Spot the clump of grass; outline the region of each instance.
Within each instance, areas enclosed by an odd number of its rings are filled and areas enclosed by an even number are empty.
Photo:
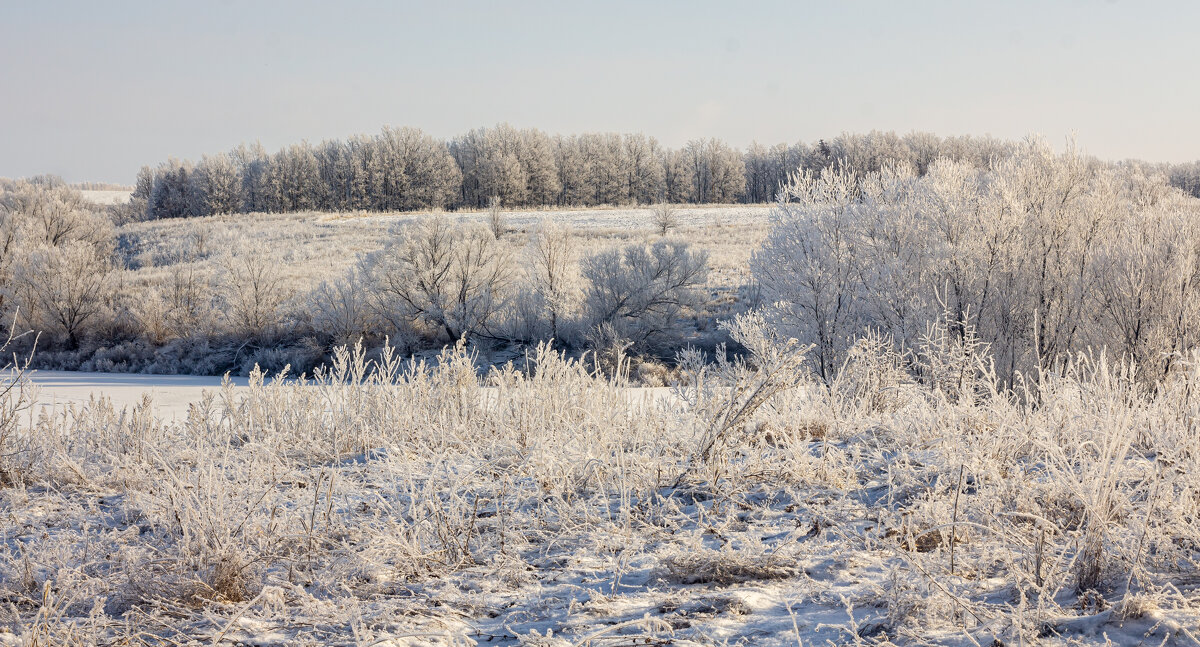
[[[751,581],[766,581],[793,578],[801,571],[794,559],[772,553],[749,553],[732,550],[719,550],[702,549],[683,553],[673,554],[664,559],[663,564],[666,576],[669,580],[685,584],[714,583],[720,585],[728,585]]]
[[[17,465],[16,459],[20,453],[16,446],[18,442],[19,418],[31,405],[32,399],[31,387],[27,375],[32,355],[22,358],[15,355],[7,355],[17,337],[14,318],[14,322],[0,342],[0,487],[12,486],[23,480],[22,471]]]

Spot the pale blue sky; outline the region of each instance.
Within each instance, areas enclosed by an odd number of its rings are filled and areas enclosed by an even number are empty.
[[[503,121],[553,132],[643,131],[674,147],[696,136],[719,136],[734,145],[803,141],[872,129],[1018,137],[1036,131],[1059,143],[1073,131],[1084,149],[1102,157],[1180,161],[1200,158],[1200,2],[1016,2],[430,2],[44,2],[0,0],[0,177],[52,172],[68,179],[131,182],[138,167],[173,156],[191,158],[257,139],[270,149],[304,139],[316,141],[378,130],[383,124],[417,126],[440,138]]]

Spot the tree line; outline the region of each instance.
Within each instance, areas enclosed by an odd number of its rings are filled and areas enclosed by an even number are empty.
[[[948,158],[982,168],[1011,154],[1013,144],[988,137],[941,137],[928,133],[873,132],[866,134],[844,134],[827,141],[766,146],[755,143],[742,152],[714,138],[695,139],[678,149],[665,148],[653,137],[642,134],[597,133],[563,136],[502,124],[492,128],[479,128],[445,142],[414,128],[383,128],[379,134],[311,144],[305,141],[270,153],[260,144],[241,145],[229,152],[203,156],[198,162],[170,159],[153,168],[143,167],[138,175],[132,209],[148,218],[192,217],[226,213],[320,211],[402,211],[436,209],[479,209],[497,201],[506,208],[566,207],[666,203],[762,203],[774,201],[778,190],[794,172],[817,172],[833,167],[860,173],[875,172],[891,164],[908,165],[922,175],[935,158]]]

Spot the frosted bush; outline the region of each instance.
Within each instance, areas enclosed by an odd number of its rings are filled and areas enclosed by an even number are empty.
[[[419,323],[454,342],[470,334],[488,333],[493,319],[506,302],[511,273],[511,254],[506,245],[481,225],[453,225],[443,216],[434,216],[417,223],[397,230],[395,240],[384,249],[367,257],[365,268],[381,310],[395,313],[410,323]]]
[[[683,241],[659,241],[649,246],[631,245],[590,256],[583,261],[582,273],[586,283],[584,305],[591,326],[610,325],[619,336],[643,347],[677,333],[678,322],[685,312],[699,303],[698,289],[703,283],[707,274],[707,255],[702,252],[693,251]]]

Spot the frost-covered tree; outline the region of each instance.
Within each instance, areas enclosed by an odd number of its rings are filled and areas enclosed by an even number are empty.
[[[492,129],[476,129],[451,142],[450,149],[462,172],[462,201],[468,206],[478,208],[486,206],[491,197],[498,197],[507,205],[525,204],[529,196],[530,169],[522,165],[524,139],[519,131],[505,123]],[[528,162],[530,156],[524,155]]]
[[[669,150],[664,157],[664,171],[665,201],[673,203],[689,202],[693,193],[693,169],[687,163],[683,152],[676,150]]]
[[[527,197],[528,204],[534,206],[546,206],[556,204],[562,189],[559,175],[555,160],[555,143],[547,134],[535,129],[520,130],[520,145],[517,150],[517,155],[525,174],[528,192]]]
[[[818,375],[825,380],[831,380],[843,353],[862,326],[857,310],[859,291],[855,233],[856,223],[851,207],[858,197],[857,178],[850,173],[827,168],[819,174],[798,174],[784,190],[773,227],[762,247],[750,260],[753,275],[769,305],[769,318],[783,333],[814,345],[813,354]]]
[[[773,150],[766,147],[755,141],[747,148],[743,155],[746,183],[745,193],[747,202],[754,203],[768,202],[773,200],[781,182],[786,176],[780,176],[781,164]],[[798,167],[794,167],[788,170],[794,172]]]
[[[578,308],[582,295],[577,244],[572,231],[547,219],[542,221],[531,234],[524,253],[526,279],[535,301],[534,306],[548,323],[550,339],[560,339],[560,329],[563,322],[569,319]]]
[[[385,128],[375,142],[376,153],[372,158],[371,170],[379,176],[372,184],[381,192],[374,202],[376,208],[384,210],[410,210],[446,207],[458,192],[461,176],[457,166],[444,144],[414,128]]]
[[[892,132],[873,131],[865,134],[845,133],[836,138],[832,143],[838,165],[861,176],[879,172],[889,166],[913,166],[909,151],[899,136]]]
[[[0,208],[0,328],[7,320],[7,310],[11,300],[9,294],[11,287],[13,262],[17,255],[18,243],[18,222],[11,212]]]
[[[205,215],[195,210],[205,202],[197,193],[197,185],[190,180],[195,169],[190,162],[168,159],[155,170],[153,185],[150,196],[148,212],[151,218],[173,218]]]
[[[13,269],[14,294],[18,310],[28,328],[64,338],[69,348],[77,348],[87,326],[99,318],[105,311],[113,290],[112,267],[107,254],[99,253],[95,246],[83,240],[74,240],[55,246],[40,244],[23,252]]]
[[[445,208],[485,208],[494,195],[511,207],[559,205],[650,204],[656,201],[705,203],[770,202],[791,173],[802,170],[815,174],[831,166],[863,177],[889,166],[909,166],[922,176],[938,156],[984,169],[1013,155],[1014,145],[990,138],[954,137],[942,140],[928,133],[911,133],[902,137],[892,132],[848,133],[812,144],[752,145],[744,154],[715,139],[695,139],[679,150],[662,149],[654,138],[640,134],[592,133],[564,136],[502,124],[470,131],[447,142],[434,139],[413,128],[385,128],[378,134],[324,142],[315,147],[301,143],[270,154],[259,144],[240,146],[226,155],[240,179],[238,210],[280,212],[317,209],[415,210]],[[208,160],[195,163],[170,160],[159,167],[146,198],[154,218],[199,215],[226,211],[229,203],[206,188]],[[1183,183],[1186,173],[1181,166],[1175,175]]]
[[[968,332],[988,349],[1003,380],[1054,369],[1076,353],[1101,347],[1164,371],[1195,342],[1191,304],[1196,288],[1194,225],[1199,221],[1163,190],[1163,179],[1133,165],[1105,166],[1071,148],[1058,154],[1040,140],[1027,140],[981,171],[969,154],[959,161],[944,157],[930,163],[924,176],[885,163],[879,172],[858,176],[834,164],[819,174],[801,173],[789,185],[765,245],[752,259],[752,271],[768,303],[767,318],[804,342],[814,343],[819,375],[831,380],[853,340],[866,329],[881,330],[905,348],[917,348],[927,327],[942,319],[961,343]]]
[[[924,175],[935,160],[941,157],[941,139],[932,133],[915,131],[902,136],[902,144],[907,150],[909,162],[918,175]]]
[[[242,185],[241,192],[243,202],[241,212],[261,212],[268,211],[270,201],[270,197],[267,185],[267,171],[270,164],[269,155],[259,141],[249,146],[243,144],[234,149],[231,155],[241,172]]]
[[[452,342],[473,334],[490,334],[492,320],[505,304],[512,271],[510,251],[483,224],[453,225],[443,216],[434,216],[396,230],[395,238],[384,249],[367,257],[363,265],[382,311],[431,328],[436,333],[444,333]]]
[[[1169,171],[1170,184],[1175,187],[1194,197],[1200,198],[1200,161],[1194,161],[1194,162],[1179,164],[1172,167]]]
[[[321,201],[320,172],[316,156],[311,146],[306,142],[288,147],[275,155],[269,168],[269,184],[275,197],[272,211],[291,212],[315,209]]]
[[[660,202],[651,208],[654,227],[657,232],[660,236],[665,236],[672,230],[679,226],[679,215],[677,209],[671,204],[664,202]]]
[[[745,175],[744,162],[741,155],[722,141],[714,139],[701,139],[689,141],[682,151],[683,169],[690,183],[688,201],[695,203],[727,203],[736,201],[745,190]]]
[[[334,281],[323,281],[305,300],[311,306],[310,324],[314,331],[326,338],[331,346],[350,345],[371,334],[377,327],[373,309],[370,302],[370,286],[359,268],[353,268]]]
[[[591,169],[589,160],[585,157],[579,143],[578,137],[570,137],[556,136],[554,140],[554,155],[559,177],[560,192],[558,203],[562,205],[579,205],[586,204],[593,193],[590,184]]]
[[[612,205],[621,204],[627,201],[626,167],[620,135],[612,133],[586,134],[580,137],[578,141],[589,172],[587,180],[590,190],[586,204],[593,205]]]
[[[634,204],[649,204],[661,199],[665,191],[665,178],[664,153],[655,138],[639,133],[624,136],[622,141],[625,162],[623,166],[626,172],[626,200]]]
[[[1154,378],[1158,378],[1175,366],[1200,344],[1200,231],[1196,217],[1186,209],[1156,207],[1149,208],[1138,218],[1123,219],[1103,237],[1095,252],[1095,283],[1090,286],[1095,305],[1099,312],[1099,324],[1107,328],[1105,337],[1112,346],[1133,359]]]
[[[112,267],[113,233],[111,220],[82,198],[80,193],[60,183],[18,181],[0,192],[0,321],[6,322],[17,311],[28,328],[61,336],[74,348],[87,325],[106,309],[112,286],[110,279]]]
[[[589,256],[582,262],[582,275],[585,281],[584,305],[591,327],[610,326],[620,336],[640,346],[650,345],[677,332],[681,314],[698,303],[699,289],[706,281],[708,266],[706,252],[691,250],[685,242],[661,240],[649,246],[635,244]]]
[[[54,186],[19,181],[11,188],[0,193],[0,211],[10,223],[9,227],[13,235],[30,244],[41,244],[56,246],[80,240],[95,245],[107,245],[112,237],[111,222],[78,192],[65,186]]]
[[[222,270],[222,296],[230,324],[237,333],[255,339],[268,339],[275,335],[281,322],[284,305],[291,297],[291,292],[284,278],[279,258],[267,246],[254,242],[247,242],[227,253],[218,261]]]
[[[240,209],[243,201],[241,193],[242,185],[241,177],[233,160],[224,153],[212,156],[204,156],[192,173],[189,179],[191,183],[189,198],[193,201],[188,210],[191,215],[206,215],[234,213]]]

